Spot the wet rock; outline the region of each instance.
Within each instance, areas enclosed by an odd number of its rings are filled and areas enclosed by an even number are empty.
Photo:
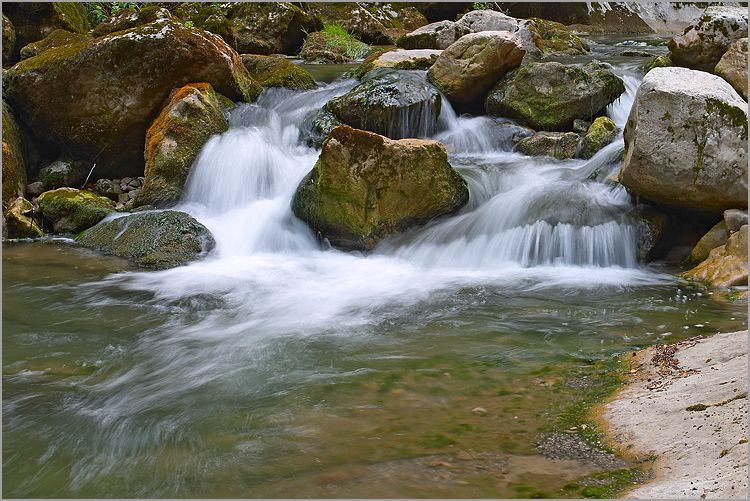
[[[578,144],[580,137],[578,134],[571,132],[557,133],[559,132],[537,132],[532,136],[519,141],[516,146],[517,151],[526,155],[533,156],[547,156],[562,160],[563,159],[571,159],[575,157]]]
[[[76,240],[78,244],[101,251],[105,253],[125,258],[143,267],[155,269],[163,269],[178,266],[200,258],[215,247],[215,242],[208,229],[186,213],[171,210],[156,212],[140,212],[102,222],[79,235]]]
[[[467,106],[483,100],[486,94],[498,80],[509,71],[520,65],[526,52],[521,46],[520,41],[508,31],[484,31],[465,35],[442,52],[435,63],[428,71],[429,80],[455,105]]]
[[[654,58],[646,64],[644,68],[646,72],[658,67],[669,67],[674,66],[673,62],[668,55],[661,55]]]
[[[587,43],[567,27],[560,23],[539,18],[530,18],[525,26],[523,20],[518,20],[520,34],[526,35],[528,42],[524,45],[528,48],[533,42],[541,56],[566,55],[581,55],[589,53],[589,47]],[[524,34],[528,30],[530,35]],[[535,53],[533,49],[528,52]]]
[[[722,57],[714,69],[714,73],[723,78],[732,85],[739,94],[746,100],[748,99],[748,85],[747,81],[748,71],[748,38],[746,37],[732,43]]]
[[[632,49],[628,49],[621,52],[620,55],[626,57],[646,57],[650,58],[653,57],[653,54],[649,52],[645,51]]]
[[[264,87],[281,87],[299,90],[309,90],[313,89],[317,86],[313,77],[307,71],[283,57],[243,54],[242,61],[252,78],[254,79]]]
[[[138,10],[134,10],[126,8],[121,10],[96,26],[93,31],[94,37],[98,37],[115,32],[133,28],[159,20],[163,19],[172,20],[172,15],[167,9],[154,5],[149,5]]]
[[[14,59],[13,56],[16,39],[15,29],[9,18],[3,14],[2,17],[2,62],[4,66],[12,63]]]
[[[145,182],[134,205],[145,205],[162,206],[177,202],[180,198],[192,164],[205,143],[213,135],[228,130],[227,114],[221,99],[209,83],[196,83],[184,86],[172,94],[168,103],[146,132],[145,164]],[[122,179],[123,189],[130,191],[129,199],[135,198],[130,189],[138,186],[130,184],[135,180],[128,178]]]
[[[730,235],[725,244],[710,251],[708,258],[692,269],[682,274],[685,279],[698,281],[715,288],[724,288],[732,286],[748,285],[748,270],[747,266],[748,256],[748,238],[747,225],[743,225],[738,231]]]
[[[436,141],[413,139],[393,140],[368,132],[341,126],[332,131],[313,170],[300,183],[293,201],[293,212],[334,246],[343,249],[371,250],[383,237],[459,210],[468,200],[468,189],[465,181],[449,164],[445,148]]]
[[[376,69],[364,76],[361,83],[343,96],[332,99],[324,107],[343,123],[359,129],[370,131],[395,139],[410,137],[427,137],[437,132],[437,122],[441,104],[439,92],[427,82],[424,72],[417,71]]]
[[[733,41],[748,37],[747,20],[747,8],[739,7],[715,6],[709,6],[700,17],[693,22],[683,33],[671,39],[668,44],[671,59],[676,65],[707,72],[712,72]]]
[[[595,153],[614,141],[617,137],[618,129],[614,121],[607,117],[598,117],[593,122],[584,136],[581,141],[578,154],[578,158],[587,159],[591,158]]]
[[[591,120],[622,94],[625,89],[623,81],[606,68],[603,64],[593,61],[582,67],[568,66],[557,62],[531,63],[510,72],[500,79],[487,96],[485,107],[488,114],[516,119],[537,130],[553,130],[562,131],[571,130],[575,119]]]
[[[50,49],[37,56],[22,61],[6,71],[4,77],[4,96],[35,136],[51,142],[66,151],[72,151],[80,158],[96,159],[97,165],[95,172],[97,178],[139,174],[143,172],[143,151],[146,130],[163,105],[173,88],[192,82],[208,82],[219,92],[234,100],[254,100],[262,88],[250,78],[238,54],[215,35],[168,20],[161,20],[147,25],[103,36],[93,40]]]
[[[33,217],[33,205],[24,198],[20,197],[11,203],[4,213],[5,228],[8,238],[36,238],[42,236],[43,232]]]
[[[402,36],[397,41],[397,45],[402,48],[407,49],[426,49],[441,50],[445,49],[451,45],[462,36],[469,33],[467,29],[459,26],[453,21],[444,20],[426,25]]]
[[[306,115],[300,127],[300,139],[312,147],[320,148],[325,140],[333,129],[342,124],[333,114],[325,109],[321,109],[312,111]]]
[[[668,206],[701,211],[721,211],[731,208],[747,207],[747,104],[726,81],[714,75],[684,68],[655,68],[647,74],[637,92],[624,133],[625,153],[619,181],[632,192],[645,198]]]
[[[39,41],[33,42],[20,49],[20,59],[26,59],[40,54],[49,49],[85,41],[89,39],[88,35],[76,33],[61,29],[56,29],[46,37]]]
[[[748,224],[748,214],[747,210],[731,209],[724,211],[723,216],[724,222],[727,229],[730,233],[735,232],[739,230],[741,226]]]
[[[601,468],[610,469],[621,468],[627,466],[626,462],[607,452],[593,447],[586,443],[580,436],[573,434],[555,432],[542,435],[537,448],[542,455],[550,459],[575,460],[587,461]]]
[[[23,197],[27,179],[21,132],[10,107],[4,100],[2,106],[2,196],[3,206],[19,197]]]
[[[332,63],[348,63],[365,57],[371,48],[368,45],[360,41],[335,34],[324,32],[313,32],[308,35],[303,45],[299,55],[305,62]]]
[[[77,233],[96,224],[114,210],[115,204],[109,199],[90,192],[71,188],[61,188],[44,192],[38,199],[40,210],[45,219],[52,223],[55,233]]]
[[[588,131],[589,127],[591,126],[591,122],[585,120],[577,119],[573,121],[572,131],[577,133],[585,135]]]
[[[688,262],[695,264],[699,263],[708,258],[710,251],[717,247],[724,245],[729,237],[729,233],[726,226],[725,222],[722,220],[710,229],[697,243],[691,252],[688,258]]]
[[[648,262],[657,258],[660,253],[660,246],[662,241],[665,236],[670,220],[668,215],[662,212],[649,207],[639,207],[636,216],[636,247],[639,261],[644,262]]]
[[[39,179],[43,184],[45,190],[49,190],[64,187],[71,187],[80,188],[83,184],[92,166],[90,163],[70,160],[58,160],[39,170]]]

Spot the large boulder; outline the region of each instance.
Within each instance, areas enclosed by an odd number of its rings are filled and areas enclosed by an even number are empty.
[[[26,166],[20,129],[8,104],[3,100],[2,105],[2,204],[4,208],[18,197],[23,197],[27,179]]]
[[[607,117],[597,117],[588,129],[585,135],[581,140],[579,151],[577,157],[584,159],[589,159],[597,152],[615,140],[618,134],[618,128],[614,121]]]
[[[329,101],[325,107],[341,122],[353,127],[377,133],[395,139],[410,137],[429,137],[437,131],[437,122],[441,104],[439,92],[427,82],[424,72],[417,71],[376,69],[364,76],[360,84],[344,95]]]
[[[168,20],[160,20],[141,27],[115,33],[91,40],[50,49],[37,56],[22,61],[5,72],[3,83],[5,97],[36,137],[51,142],[59,148],[97,163],[93,178],[139,175],[143,172],[143,150],[146,130],[173,89],[191,82],[209,82],[219,92],[234,100],[253,101],[262,89],[247,73],[238,54],[215,35]]]
[[[447,48],[462,36],[470,32],[464,27],[459,26],[453,21],[445,20],[426,25],[402,36],[397,41],[397,45],[402,48],[407,49],[425,49],[442,50]]]
[[[726,81],[714,75],[684,68],[654,68],[647,74],[638,90],[624,131],[625,155],[619,181],[632,192],[645,198],[668,206],[701,211],[721,211],[726,209],[747,207],[747,104]]]
[[[510,70],[519,67],[526,52],[517,38],[508,31],[483,31],[466,35],[443,51],[428,72],[429,80],[455,105],[460,107],[471,105],[478,101],[482,101],[486,94],[497,81]]]
[[[3,232],[9,238],[36,238],[42,236],[43,232],[33,217],[33,205],[24,198],[20,197],[8,205],[10,206],[3,212],[5,227]]]
[[[75,239],[78,244],[101,251],[105,253],[125,258],[140,266],[155,269],[163,269],[175,267],[197,259],[203,256],[215,247],[215,242],[209,230],[188,214],[170,210],[166,211],[135,213],[102,222],[84,232]]]
[[[179,201],[193,162],[205,143],[213,135],[228,130],[227,112],[223,103],[210,84],[204,83],[195,83],[186,85],[173,93],[169,102],[154,121],[146,133],[145,162],[145,182],[134,202],[135,206],[147,205],[162,206]]]
[[[334,246],[343,249],[372,249],[383,237],[426,222],[439,216],[455,212],[467,203],[469,195],[466,182],[449,164],[445,148],[436,141],[413,139],[391,140],[382,136],[341,125],[333,130],[324,145],[318,161],[299,186],[293,201],[293,212]]]
[[[16,51],[30,43],[41,40],[57,29],[63,29],[76,33],[85,34],[89,32],[91,28],[85,3],[80,2],[4,2],[2,8],[3,14],[7,16],[14,26],[16,37]]]
[[[126,8],[119,11],[107,19],[96,26],[93,31],[93,35],[97,37],[111,33],[136,27],[162,19],[171,19],[172,15],[167,9],[154,5],[150,5],[137,10]]]
[[[488,114],[517,119],[529,126],[538,130],[571,130],[575,119],[591,120],[602,112],[607,106],[621,95],[625,89],[623,81],[600,63],[593,61],[582,67],[561,64],[557,62],[531,63],[510,72],[500,79],[486,98],[485,107]]]
[[[330,63],[346,63],[361,59],[369,52],[370,48],[367,44],[357,39],[352,35],[347,32],[338,30],[329,30],[310,33],[305,40],[299,55],[305,62]]]
[[[720,76],[730,83],[746,101],[748,98],[748,37],[734,41],[714,69],[714,73]]]
[[[61,29],[57,29],[41,40],[33,42],[20,49],[20,59],[25,59],[36,56],[49,49],[62,46],[85,41],[89,39],[88,35],[84,34],[76,33]]]
[[[13,63],[13,58],[16,39],[15,29],[9,18],[3,14],[2,17],[2,64],[5,65]]]
[[[682,34],[674,37],[668,43],[671,59],[676,65],[711,73],[732,42],[740,38],[748,37],[748,16],[746,7],[709,6],[700,17],[693,22]]]
[[[115,209],[115,203],[109,199],[90,192],[71,188],[61,188],[45,192],[37,198],[40,210],[45,219],[52,223],[55,233],[76,233],[95,225]]]
[[[517,143],[516,150],[521,153],[531,156],[549,156],[560,160],[567,159],[571,159],[575,157],[580,136],[573,132],[566,132],[562,133],[554,132],[537,132],[533,136],[523,139]]]
[[[228,16],[231,24],[232,44],[240,53],[269,54],[280,53],[293,54],[301,47],[305,37],[305,30],[312,28],[312,20],[308,14],[293,3],[285,2],[236,2],[229,9]]]
[[[744,225],[736,232],[730,235],[726,243],[710,251],[708,258],[692,269],[686,272],[682,276],[687,279],[698,281],[715,288],[724,288],[734,286],[748,285],[748,226]]]
[[[336,2],[332,3],[318,2],[309,2],[305,7],[317,26],[322,27],[328,25],[340,26],[368,44],[391,45],[402,34],[415,29],[427,23],[427,19],[412,5],[395,3]]]
[[[281,87],[299,90],[310,90],[316,88],[315,80],[309,72],[285,58],[281,57],[247,54],[242,54],[242,61],[252,78],[264,87]]]

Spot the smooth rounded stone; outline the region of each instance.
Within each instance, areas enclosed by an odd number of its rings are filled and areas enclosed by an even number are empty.
[[[106,35],[89,41],[52,48],[37,56],[22,61],[5,71],[3,81],[3,94],[25,124],[37,137],[58,146],[63,151],[74,152],[80,158],[97,158],[96,176],[107,178],[137,175],[143,172],[146,131],[173,89],[191,82],[208,82],[219,92],[233,100],[254,101],[262,89],[248,74],[238,54],[218,36],[168,20],[163,19],[146,25]]]
[[[42,236],[43,232],[33,217],[34,207],[26,198],[19,197],[10,204],[3,214],[5,223],[4,234],[7,230],[7,238],[36,238]]]
[[[700,211],[722,211],[729,208],[747,208],[747,104],[726,81],[714,75],[684,68],[654,68],[647,74],[638,90],[624,131],[625,153],[619,180],[628,190],[649,200],[669,206]]]
[[[573,132],[537,132],[533,136],[523,139],[516,144],[516,151],[531,156],[547,156],[561,160],[566,159],[571,159],[575,157],[580,136]]]
[[[414,139],[392,140],[379,135],[345,126],[340,126],[333,130],[324,145],[317,163],[297,188],[292,205],[294,213],[335,248],[366,250],[374,248],[381,239],[389,235],[429,221],[437,217],[455,212],[466,204],[469,196],[466,182],[449,163],[445,148],[437,141]]]
[[[577,155],[578,158],[587,159],[591,158],[597,152],[615,140],[618,134],[618,128],[614,121],[607,117],[598,117],[593,122],[581,140],[579,151]]]
[[[75,43],[83,42],[90,39],[88,35],[79,33],[75,33],[64,29],[57,29],[41,40],[35,41],[21,48],[20,53],[20,59],[23,60],[40,54],[49,49]]]
[[[694,21],[683,33],[672,38],[668,43],[671,59],[676,65],[707,72],[712,72],[733,41],[748,36],[747,22],[748,18],[747,7],[709,6],[699,18]]]
[[[298,90],[308,90],[315,89],[317,85],[312,75],[304,69],[283,57],[269,56],[250,54],[242,54],[242,61],[252,78],[264,87],[280,87]]]
[[[748,97],[748,37],[734,41],[714,69],[714,73],[723,78],[732,85],[739,94],[747,101]]]
[[[662,212],[649,207],[638,206],[636,214],[636,247],[639,261],[644,262],[649,262],[657,258],[661,242],[664,236],[670,221],[669,216]]]
[[[571,131],[575,119],[591,120],[599,114],[625,91],[624,83],[604,65],[596,61],[592,61],[581,67],[566,65],[557,62],[531,63],[511,71],[501,78],[487,96],[485,103],[485,108],[488,114],[516,119],[537,130]]]
[[[127,193],[129,200],[134,200],[137,196],[139,192],[139,190],[135,189],[132,190]]]
[[[428,72],[429,79],[454,105],[463,106],[470,105],[477,101],[481,103],[486,94],[498,80],[509,71],[520,65],[526,52],[517,38],[508,31],[483,31],[478,33],[467,34],[443,51]]]
[[[44,184],[40,181],[36,181],[27,185],[26,186],[26,195],[32,198],[38,197],[40,195],[45,191]]]
[[[320,148],[325,140],[333,129],[342,124],[331,112],[324,108],[319,110],[314,110],[308,113],[304,118],[300,128],[300,139],[310,146]]]
[[[729,233],[725,222],[722,220],[711,228],[696,244],[688,257],[688,262],[695,264],[699,263],[708,258],[710,251],[717,247],[724,245],[729,237]]]
[[[176,203],[180,199],[192,165],[206,142],[212,135],[224,132],[228,129],[228,115],[221,98],[208,83],[193,83],[176,90],[171,94],[168,102],[146,132],[145,163],[145,180],[133,205],[150,205],[161,207]],[[137,186],[138,179],[122,178],[123,191],[128,191]]]
[[[397,46],[406,49],[428,49],[441,50],[445,49],[461,37],[469,32],[466,28],[459,26],[453,21],[446,20],[428,24],[402,36],[397,41]]]
[[[55,233],[77,233],[96,224],[115,209],[115,204],[109,199],[86,191],[65,187],[54,190],[44,192],[38,199],[39,208],[44,218],[52,223]]]
[[[536,54],[540,51],[535,40],[535,36],[529,28],[533,25],[532,21],[518,19],[493,10],[474,10],[463,15],[456,23],[456,32],[475,33],[486,31],[507,31],[513,33],[517,38],[526,52],[530,54]]]
[[[39,170],[39,180],[43,183],[45,190],[48,190],[63,187],[71,187],[80,188],[83,184],[87,176],[91,169],[92,164],[87,162],[67,160],[58,160]]]
[[[684,278],[704,283],[705,285],[715,288],[725,288],[733,286],[748,285],[748,269],[747,265],[748,257],[748,226],[744,225],[736,232],[731,234],[725,244],[710,251],[708,258],[703,261],[694,268],[682,274]]]
[[[727,230],[731,233],[738,231],[741,226],[748,224],[748,214],[747,210],[731,209],[724,211],[723,216],[724,222]]]
[[[427,81],[425,72],[401,70],[377,69],[365,75],[360,84],[343,96],[330,100],[325,107],[341,122],[355,128],[377,133],[395,139],[410,137],[427,137],[436,133],[441,103],[439,92]]]
[[[9,105],[3,99],[2,106],[2,200],[5,201],[13,200],[19,197],[23,197],[25,188],[27,181],[26,162],[24,156],[23,145],[21,131],[16,121],[13,113]]]
[[[2,61],[3,65],[10,64],[13,58],[13,53],[16,40],[15,28],[9,18],[4,14],[2,14]]]
[[[75,239],[78,244],[101,251],[105,253],[125,258],[140,266],[155,269],[163,269],[175,267],[200,258],[214,248],[216,242],[208,229],[186,213],[169,210],[156,212],[140,212],[104,221],[84,232]]]

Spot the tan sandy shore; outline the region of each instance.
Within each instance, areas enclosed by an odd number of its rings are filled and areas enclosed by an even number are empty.
[[[631,380],[608,402],[599,409],[603,427],[618,447],[628,454],[641,459],[652,455],[656,456],[651,480],[624,494],[629,498],[748,498],[747,390],[748,350],[747,330],[686,341],[672,345],[652,347],[633,354]]]

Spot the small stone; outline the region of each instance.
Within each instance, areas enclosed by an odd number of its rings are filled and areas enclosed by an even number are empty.
[[[123,204],[129,200],[129,198],[128,194],[124,193],[122,193],[118,195],[118,199],[117,200],[118,204]]]
[[[579,119],[575,119],[573,122],[573,131],[585,135],[588,131],[591,125],[591,122],[585,120]]]
[[[488,410],[482,407],[474,407],[471,412],[477,415],[479,415],[483,416],[488,414]]]
[[[40,180],[35,182],[31,183],[26,186],[26,192],[28,196],[33,197],[37,197],[44,192],[44,185]]]
[[[130,186],[134,188],[136,188],[141,186],[141,182],[137,179],[133,179],[127,184]]]
[[[136,189],[131,189],[127,194],[129,200],[134,200],[138,193],[138,190]]]
[[[130,177],[125,177],[121,179],[121,184],[122,184],[126,185],[132,181],[132,178]]]

